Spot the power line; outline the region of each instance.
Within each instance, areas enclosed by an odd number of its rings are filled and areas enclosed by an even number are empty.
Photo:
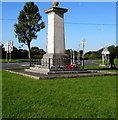
[[[88,25],[107,25],[114,26],[118,24],[106,24],[102,23],[104,24],[94,23],[75,23],[69,22],[65,22],[65,24],[75,24]]]
[[[0,19],[2,21],[16,21],[18,19]]]
[[[64,24],[74,24],[87,25],[96,25],[109,26],[114,26],[118,25],[118,24],[109,24],[101,23],[103,24],[97,23],[82,23],[70,22],[64,22]],[[17,19],[0,19],[2,21],[17,21]],[[49,22],[45,21],[43,22],[47,23]]]

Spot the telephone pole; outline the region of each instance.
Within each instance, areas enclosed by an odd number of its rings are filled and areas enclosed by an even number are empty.
[[[84,51],[86,43],[87,42],[83,39],[81,43],[82,43],[83,50],[82,59],[82,64],[84,70]]]

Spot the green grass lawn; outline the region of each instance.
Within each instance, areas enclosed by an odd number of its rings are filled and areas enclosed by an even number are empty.
[[[41,80],[37,80],[19,75],[3,71],[3,89],[2,87],[3,93],[3,104],[3,114],[3,118],[115,118],[116,112],[116,76],[87,77],[77,78],[59,79]]]
[[[116,64],[118,67],[118,58],[114,59],[115,66]],[[100,61],[95,61],[95,63],[102,64],[102,60]]]
[[[111,72],[118,73],[118,68],[116,69],[110,69],[109,67],[103,66],[85,66],[84,68],[87,70],[95,70],[102,71]]]
[[[8,60],[4,59],[0,59],[0,62],[27,62],[31,61],[28,59],[14,59]],[[40,59],[31,59],[32,62],[33,61],[40,61]]]
[[[99,70],[102,71],[109,72],[118,73],[118,69],[116,70]]]
[[[114,60],[115,64],[118,65],[118,58]]]
[[[84,69],[87,69],[91,70],[96,69],[97,70],[101,69],[105,69],[109,67],[103,66],[84,66]]]
[[[0,67],[0,119],[2,118],[2,72],[1,71],[2,71]]]

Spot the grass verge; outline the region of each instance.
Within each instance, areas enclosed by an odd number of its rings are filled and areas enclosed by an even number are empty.
[[[116,76],[106,76],[92,77],[64,79],[39,80],[37,80],[20,75],[3,71],[3,114],[3,118],[115,118],[116,114]]]
[[[85,69],[88,70],[95,70],[102,71],[111,72],[118,73],[118,68],[114,69],[111,69],[105,66],[85,66]]]
[[[103,69],[107,69],[109,67],[103,66],[86,66],[84,67],[85,69],[94,70],[92,69],[98,70]]]
[[[14,59],[8,60],[4,59],[0,59],[0,62],[29,62],[31,60],[27,59]],[[35,62],[36,61],[40,61],[40,59],[31,59],[32,63],[34,61]]]
[[[114,59],[115,66],[116,64],[118,67],[118,58]],[[102,64],[102,60],[100,61],[95,61],[95,63]]]
[[[102,71],[109,72],[118,73],[118,69],[114,70],[99,70]]]

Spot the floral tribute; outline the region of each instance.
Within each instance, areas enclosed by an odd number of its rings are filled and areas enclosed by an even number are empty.
[[[69,65],[64,66],[68,69],[74,69],[75,67],[75,66],[71,64]]]

